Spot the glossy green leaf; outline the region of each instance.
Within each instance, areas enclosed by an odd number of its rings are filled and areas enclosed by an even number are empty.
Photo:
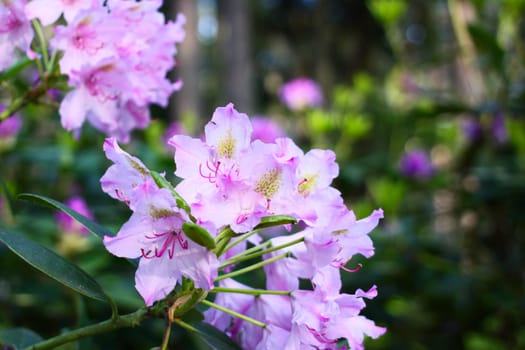
[[[265,228],[278,226],[297,223],[297,219],[291,216],[285,215],[275,215],[273,216],[263,217],[258,225],[255,226],[255,229],[261,229]]]
[[[200,323],[191,324],[195,329],[195,333],[201,337],[211,348],[218,350],[241,350],[240,346],[235,343],[225,334],[218,329],[207,323],[199,322]]]
[[[63,212],[87,228],[90,232],[99,237],[102,238],[107,235],[108,236],[114,236],[114,233],[97,223],[59,202],[50,198],[44,196],[33,194],[26,193],[18,195],[19,199],[34,201],[33,202],[54,208]]]
[[[186,236],[196,243],[207,248],[211,250],[215,248],[215,241],[213,237],[209,234],[207,230],[200,226],[194,223],[190,222],[186,222],[182,225],[182,229]]]
[[[94,299],[111,302],[104,292],[101,287],[94,279],[81,269],[42,245],[16,232],[4,228],[0,228],[0,241],[4,243],[9,249],[29,264],[57,281],[81,294]]]
[[[13,346],[17,349],[21,349],[30,346],[39,342],[43,340],[43,338],[32,330],[24,328],[13,328],[0,331],[0,347],[5,346],[9,349],[8,345]]]

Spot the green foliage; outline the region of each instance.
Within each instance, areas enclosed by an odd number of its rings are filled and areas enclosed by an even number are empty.
[[[4,346],[4,348],[9,348],[9,346],[14,346],[15,350],[25,348],[37,343],[41,341],[43,338],[36,333],[29,329],[21,328],[15,328],[11,329],[0,331],[0,346]]]
[[[64,285],[81,294],[94,299],[109,302],[110,301],[100,285],[90,276],[85,272],[76,266],[42,245],[27,238],[22,235],[10,230],[0,228],[0,241],[26,262],[35,268]]]
[[[19,199],[29,200],[61,211],[80,223],[86,228],[93,234],[101,239],[105,236],[114,236],[114,233],[110,231],[101,225],[89,219],[83,215],[79,213],[59,202],[50,198],[40,195],[26,193],[18,195]]]

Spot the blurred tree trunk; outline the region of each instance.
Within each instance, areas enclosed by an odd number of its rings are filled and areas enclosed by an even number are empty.
[[[248,1],[243,0],[226,0],[218,2],[219,30],[218,44],[220,57],[222,68],[222,75],[219,86],[223,87],[220,98],[220,103],[223,104],[230,102],[234,103],[237,110],[248,113],[254,112],[253,75],[251,63],[251,25],[249,7]]]
[[[186,36],[183,42],[178,47],[176,58],[177,63],[173,78],[172,80],[182,79],[183,83],[182,89],[174,93],[170,105],[170,120],[179,120],[184,116],[191,116],[197,118],[202,118],[201,109],[201,98],[199,88],[199,78],[201,50],[198,38],[198,1],[179,1],[175,2],[167,2],[168,10],[167,8],[168,17],[174,19],[178,13],[183,13],[187,21],[184,27],[186,31]]]

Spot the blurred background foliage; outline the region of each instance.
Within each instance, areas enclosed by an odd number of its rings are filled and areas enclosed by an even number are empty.
[[[175,128],[197,137],[216,106],[232,101],[240,111],[273,119],[304,148],[331,148],[336,152],[341,173],[335,184],[358,217],[368,215],[373,208],[382,207],[386,212],[381,227],[372,233],[377,253],[370,261],[355,256],[350,265],[364,264],[360,271],[343,275],[346,293],[378,284],[380,296],[369,302],[364,314],[389,329],[384,337],[366,343],[368,349],[525,349],[525,216],[521,212],[525,207],[525,29],[523,0],[373,0],[367,1],[329,0],[200,0],[166,2],[165,11],[170,18],[179,10],[188,16],[187,37],[179,49],[174,77],[182,77],[185,87],[175,95],[168,111],[152,107],[155,120],[147,130],[134,132],[133,141],[124,149],[142,159],[152,170],[165,171],[173,181],[173,152],[165,144],[165,131],[175,122]],[[104,136],[86,126],[77,139],[60,128],[56,99],[49,94],[42,105],[30,105],[22,111],[23,127],[16,139],[0,141],[1,220],[68,256],[100,281],[124,309],[131,311],[141,303],[133,287],[133,271],[126,263],[107,254],[99,242],[83,236],[84,242],[64,246],[64,235],[50,210],[14,199],[17,193],[32,192],[63,201],[75,194],[84,197],[97,221],[116,232],[129,215],[127,208],[103,194],[98,181],[109,165],[101,149]],[[47,338],[65,329],[110,316],[105,306],[73,294],[30,268],[0,245],[0,328],[28,327]],[[133,331],[96,337],[63,348],[69,349],[146,348],[158,345],[164,326],[160,319]],[[301,75],[320,83],[326,99],[322,107],[290,111],[279,100],[278,91],[285,82]],[[32,84],[32,69],[25,69],[19,78],[2,82],[0,96],[4,104]],[[172,349],[206,348],[182,331],[174,331]],[[407,167],[406,158],[415,152],[423,154]],[[431,171],[416,171],[426,165]]]

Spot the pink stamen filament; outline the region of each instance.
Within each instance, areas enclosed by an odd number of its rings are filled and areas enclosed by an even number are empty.
[[[161,248],[155,247],[153,251],[150,249],[146,251],[144,248],[140,248],[142,257],[147,259],[156,258],[160,258],[167,252],[169,260],[173,258],[175,254],[175,250],[177,241],[182,249],[188,249],[189,244],[187,240],[185,240],[180,232],[171,231],[167,231],[162,233],[154,233],[151,235],[145,235],[145,238],[153,240],[157,240],[160,238],[164,237]]]
[[[348,261],[344,263],[341,263],[337,264],[331,266],[338,268],[339,268],[347,272],[353,273],[356,272],[360,271],[363,265],[360,263],[353,269],[346,268],[345,266]]]
[[[206,161],[206,167],[209,171],[210,172],[206,175],[203,171],[202,166],[202,162],[199,166],[199,172],[200,176],[206,179],[211,183],[216,183],[216,180],[221,162],[219,161],[218,161],[214,164],[210,165],[210,161]]]
[[[303,185],[308,182],[308,179],[306,178],[304,178],[299,182],[298,187]]]

